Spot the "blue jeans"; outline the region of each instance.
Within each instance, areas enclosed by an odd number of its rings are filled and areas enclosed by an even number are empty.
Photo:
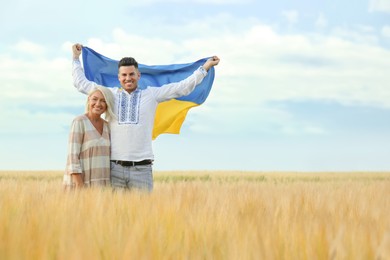
[[[123,189],[137,189],[151,192],[153,189],[153,183],[152,164],[148,165],[130,166],[129,167],[120,165],[110,161],[111,171],[111,184],[114,189],[118,188]]]

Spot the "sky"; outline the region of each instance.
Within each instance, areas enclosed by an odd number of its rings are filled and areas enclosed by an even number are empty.
[[[16,0],[3,2],[0,11],[0,80],[1,84],[0,107],[0,170],[64,170],[66,161],[68,136],[71,122],[77,115],[83,114],[86,97],[73,87],[71,73],[72,43],[81,43],[108,57],[119,60],[123,56],[134,56],[140,64],[159,65],[191,62],[214,55],[220,57],[212,90],[204,104],[190,110],[179,135],[164,134],[158,137],[153,143],[155,158],[154,169],[158,171],[183,170],[286,171],[390,171],[390,0],[321,1],[295,0],[264,1],[260,0],[203,0],[83,1]]]

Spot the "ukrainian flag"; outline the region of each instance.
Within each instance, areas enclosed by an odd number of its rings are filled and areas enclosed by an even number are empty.
[[[190,108],[201,105],[207,98],[211,89],[215,74],[214,66],[208,70],[208,74],[203,80],[189,95],[168,101],[160,103],[157,108],[152,138],[154,139],[159,135],[163,133],[179,134],[181,127]],[[141,73],[141,77],[138,88],[143,89],[149,86],[161,86],[168,83],[177,82],[186,78],[192,74],[199,66],[203,65],[208,58],[205,58],[192,63],[183,64],[161,65],[150,66],[139,64],[139,69]],[[101,85],[108,87],[120,87],[118,79],[118,61],[108,58],[87,47],[83,47],[82,57],[85,74],[87,79]]]

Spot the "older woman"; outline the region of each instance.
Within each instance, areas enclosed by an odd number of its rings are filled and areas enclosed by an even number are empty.
[[[110,133],[107,121],[111,120],[114,116],[113,109],[114,98],[112,93],[106,88],[102,86],[98,86],[89,93],[86,104],[86,113],[77,117],[73,120],[69,137],[69,142],[66,171],[64,177],[64,184],[66,187],[103,186],[110,184]],[[105,121],[101,116],[105,114]]]

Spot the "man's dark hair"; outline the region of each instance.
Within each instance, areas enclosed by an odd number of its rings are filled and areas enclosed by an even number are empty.
[[[118,65],[118,69],[122,66],[134,66],[137,70],[138,68],[138,63],[134,58],[130,57],[125,57],[120,60]]]

